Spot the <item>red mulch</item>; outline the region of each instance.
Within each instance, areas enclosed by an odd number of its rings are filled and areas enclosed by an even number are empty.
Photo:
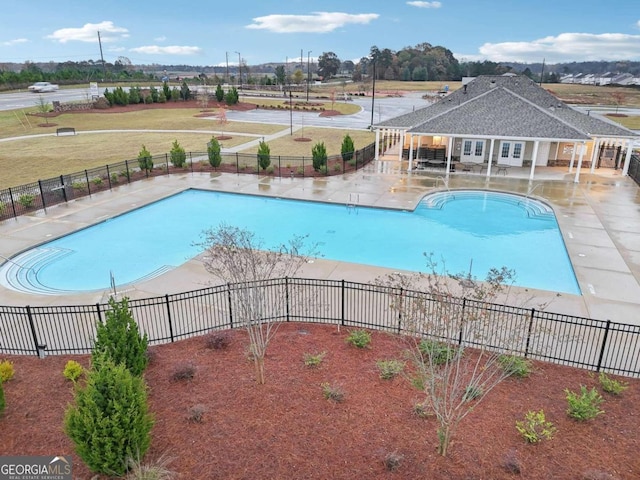
[[[181,479],[325,479],[633,479],[640,478],[639,429],[640,380],[629,380],[630,388],[617,397],[605,394],[604,414],[586,423],[573,422],[566,414],[565,389],[579,390],[580,385],[597,386],[597,379],[587,371],[545,363],[536,363],[534,373],[525,380],[508,379],[491,392],[481,405],[462,421],[447,459],[436,454],[436,421],[432,418],[420,419],[411,411],[422,395],[404,379],[380,380],[375,363],[380,359],[402,358],[403,346],[394,335],[373,331],[371,348],[359,350],[344,343],[348,332],[335,326],[283,323],[269,349],[266,362],[267,385],[255,384],[253,364],[246,357],[246,332],[230,331],[231,344],[224,350],[208,350],[204,337],[197,337],[171,344],[151,347],[151,361],[145,376],[156,421],[152,434],[152,445],[146,458],[151,460],[165,454],[173,458],[171,465]],[[0,453],[7,455],[57,455],[73,453],[72,445],[62,430],[64,410],[72,400],[72,389],[61,373],[67,360],[73,358],[88,366],[88,356],[6,357],[15,363],[16,377],[4,384],[7,407],[0,421]],[[522,419],[527,411],[542,409],[559,430],[553,440],[527,445],[514,428],[516,420]],[[173,370],[190,361],[198,367],[194,379],[189,381],[172,381]],[[327,382],[347,392],[343,404],[324,399],[321,384]],[[321,367],[313,369],[303,365],[303,354],[327,352]],[[382,460],[393,452],[403,459],[395,472],[387,472]],[[90,479],[91,475],[74,454],[74,478]],[[191,407],[205,408],[201,423],[189,421]],[[509,473],[506,463],[519,465],[521,474]]]

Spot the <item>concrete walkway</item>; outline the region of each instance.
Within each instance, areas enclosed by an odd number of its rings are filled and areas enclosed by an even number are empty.
[[[538,180],[532,195],[547,202],[554,208],[583,295],[561,295],[545,291],[527,291],[539,300],[551,300],[548,311],[625,323],[640,324],[640,188],[628,177],[622,177],[613,170],[597,175],[584,175],[579,185],[562,179]],[[365,170],[339,176],[300,179],[264,177],[253,175],[187,173],[143,180],[84,198],[0,223],[0,262],[28,248],[189,188],[195,188],[347,204],[350,194],[357,194],[361,205],[412,210],[426,193],[444,188],[439,175],[402,173],[392,167],[399,162],[373,162]],[[196,258],[159,277],[127,287],[124,293],[132,298],[142,298],[197,289],[209,285],[212,279]],[[390,270],[370,266],[319,259],[305,267],[301,275],[315,278],[342,279],[367,283]],[[58,296],[41,296],[22,293],[0,286],[0,305],[58,305],[91,304],[107,300],[109,292],[104,291]],[[451,174],[448,184],[449,189],[465,188],[498,190],[526,195],[532,187],[527,180],[513,175],[486,177],[465,173]]]

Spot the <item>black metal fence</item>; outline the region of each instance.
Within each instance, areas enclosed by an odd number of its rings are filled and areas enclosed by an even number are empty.
[[[629,166],[628,174],[640,187],[640,155],[632,155]]]
[[[264,304],[270,310],[263,315],[262,321],[327,323],[349,327],[379,329],[400,334],[413,332],[409,318],[393,306],[400,295],[405,301],[420,302],[427,307],[421,311],[432,312],[444,302],[425,293],[382,286],[341,281],[293,278],[283,278],[238,285],[222,285],[178,294],[128,301],[132,313],[141,330],[148,334],[151,345],[173,342],[217,329],[238,328],[239,303],[243,297],[238,293],[243,289],[259,289]],[[454,298],[446,300],[464,318],[481,314],[487,319],[481,336],[465,328],[443,336],[438,328],[438,314],[430,315],[432,328],[422,334],[466,346],[477,346],[481,344],[494,349],[508,349],[512,353],[535,359],[629,376],[640,376],[640,326],[602,321],[531,309]],[[35,355],[89,353],[92,348],[97,322],[103,321],[108,304],[95,305],[24,307],[0,306],[0,352],[7,354]]]
[[[373,143],[353,153],[353,157],[347,161],[338,155],[328,157],[326,167],[317,172],[313,167],[312,157],[270,156],[271,165],[264,170],[259,166],[257,154],[223,153],[221,165],[215,169],[210,166],[206,152],[188,152],[186,166],[180,168],[172,167],[169,154],[152,156],[153,170],[141,170],[137,159],[120,162],[27,184],[0,190],[0,221],[69,201],[84,196],[89,196],[100,191],[109,190],[121,185],[153,176],[212,171],[230,173],[257,174],[281,177],[302,177],[336,175],[359,169],[375,158],[375,144]]]

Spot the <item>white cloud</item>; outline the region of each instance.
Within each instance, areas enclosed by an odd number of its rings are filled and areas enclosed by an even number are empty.
[[[24,38],[17,38],[19,39],[15,39],[3,42],[2,43],[1,45],[6,46],[11,46],[19,44],[28,42],[28,39]]]
[[[483,58],[493,61],[541,62],[543,58],[548,62],[616,60],[640,60],[640,35],[633,35],[613,33],[598,34],[578,33],[563,33],[557,36],[549,36],[529,42],[516,42],[486,43],[478,49]]]
[[[108,42],[116,41],[119,39],[128,37],[128,29],[115,26],[112,21],[104,21],[97,24],[86,23],[83,27],[77,28],[65,28],[57,30],[45,37],[63,43],[71,41],[78,41],[94,43],[98,43],[98,32],[100,32],[101,42]]]
[[[154,38],[154,40],[158,42],[162,42],[166,41],[166,36],[162,36]]]
[[[124,47],[111,47],[107,49],[107,51],[115,53],[117,53],[125,51],[127,49]]]
[[[435,1],[430,2],[426,1],[408,1],[407,4],[408,5],[420,8],[439,8],[442,6],[441,2]]]
[[[148,46],[143,46],[129,49],[131,52],[154,55],[162,55],[166,54],[171,55],[194,55],[202,53],[202,49],[200,47],[190,46],[163,46],[152,45]]]
[[[249,29],[259,29],[266,30],[277,33],[328,33],[345,26],[349,24],[367,24],[379,17],[379,14],[350,14],[338,12],[314,12],[310,15],[281,15],[277,14],[253,18],[253,23],[245,27]]]

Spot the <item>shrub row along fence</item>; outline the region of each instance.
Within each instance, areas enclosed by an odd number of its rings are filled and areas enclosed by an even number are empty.
[[[215,169],[210,166],[206,152],[188,152],[185,167],[177,168],[170,164],[170,154],[152,156],[153,166],[151,170],[141,169],[137,159],[120,162],[23,185],[0,190],[0,220],[17,217],[29,212],[42,209],[119,186],[124,184],[154,176],[177,174],[188,172],[213,172],[257,174],[279,177],[312,177],[343,174],[361,168],[375,158],[375,144],[374,143],[354,152],[352,159],[346,160],[340,155],[328,156],[326,167],[318,171],[314,170],[312,157],[283,156],[270,155],[271,164],[265,169],[260,168],[257,154],[223,153],[221,165]]]
[[[228,329],[241,327],[237,302],[246,297],[239,294],[240,289],[255,289],[268,311],[261,320],[267,322],[302,322],[325,323],[347,327],[379,329],[400,334],[413,332],[410,319],[393,307],[399,298],[426,306],[423,312],[441,311],[443,301],[463,318],[477,318],[479,313],[488,318],[483,335],[477,336],[477,326],[470,328],[465,327],[448,338],[436,333],[440,316],[429,315],[433,330],[422,333],[440,340],[472,347],[481,344],[493,349],[508,349],[511,353],[534,359],[629,376],[640,376],[640,326],[601,321],[549,312],[463,299],[437,299],[425,293],[383,286],[340,281],[293,278],[282,278],[251,283],[224,285],[177,294],[129,301],[129,306],[140,329],[148,334],[151,345],[173,342],[217,329]],[[37,355],[54,354],[81,354],[90,352],[94,341],[96,324],[104,320],[108,304],[95,305],[26,307],[0,306],[0,352],[7,354]]]

